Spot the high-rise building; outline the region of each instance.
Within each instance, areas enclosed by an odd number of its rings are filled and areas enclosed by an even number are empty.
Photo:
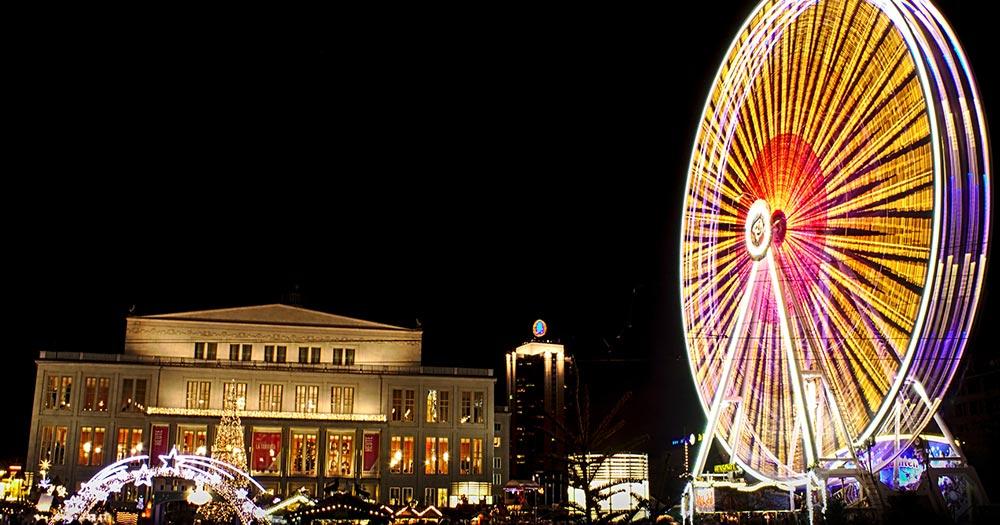
[[[544,488],[547,500],[559,501],[566,495],[564,468],[564,463],[560,458],[566,454],[555,437],[559,432],[559,426],[567,424],[567,405],[569,394],[567,387],[567,377],[572,375],[572,360],[565,354],[563,345],[537,340],[539,332],[536,328],[536,340],[520,346],[506,356],[506,372],[508,399],[511,413],[510,454],[510,479],[535,480]]]
[[[50,462],[50,476],[75,490],[105,466],[131,456],[164,454],[175,445],[180,453],[209,455],[228,399],[238,399],[251,475],[278,496],[302,489],[317,495],[327,484],[340,483],[341,487],[359,486],[378,501],[398,504],[412,501],[440,505],[457,500],[492,500],[494,455],[504,449],[494,446],[493,370],[421,366],[422,332],[285,305],[267,305],[127,318],[124,354],[43,352],[39,355],[27,465]]]

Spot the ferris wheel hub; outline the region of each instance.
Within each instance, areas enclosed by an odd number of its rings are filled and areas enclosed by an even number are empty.
[[[772,238],[772,225],[770,208],[767,202],[762,199],[758,199],[751,206],[747,214],[745,226],[745,243],[748,251],[753,260],[760,260],[765,257],[770,246]]]

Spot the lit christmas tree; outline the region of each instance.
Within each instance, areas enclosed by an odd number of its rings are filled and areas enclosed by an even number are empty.
[[[214,443],[211,450],[212,458],[225,462],[242,471],[247,471],[247,458],[244,439],[244,430],[238,412],[245,408],[245,397],[237,394],[237,384],[234,380],[225,391],[223,413],[217,429]],[[230,523],[235,518],[235,514],[225,501],[221,501],[217,498],[199,508],[198,515],[203,521],[209,521],[217,523]],[[238,477],[222,482],[233,491],[246,488],[248,484],[246,480]]]

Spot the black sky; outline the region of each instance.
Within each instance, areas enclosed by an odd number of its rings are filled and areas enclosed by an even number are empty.
[[[32,22],[12,50],[6,78],[17,94],[6,101],[12,116],[3,217],[8,239],[6,301],[10,426],[0,440],[0,458],[24,457],[38,350],[112,352],[121,350],[125,315],[133,305],[139,314],[276,302],[297,286],[306,306],[355,317],[424,328],[425,363],[500,368],[502,354],[526,339],[533,318],[546,318],[557,337],[584,361],[585,375],[606,398],[631,388],[641,397],[630,415],[639,430],[652,434],[651,446],[701,425],[679,331],[676,258],[681,195],[696,121],[719,62],[752,2],[691,2],[684,12],[603,6],[597,10],[538,9],[435,13],[379,12],[318,17],[307,29],[271,21],[188,24]],[[995,29],[973,1],[940,3],[966,47],[990,116],[995,105],[991,40]],[[996,321],[988,303],[980,327]]]

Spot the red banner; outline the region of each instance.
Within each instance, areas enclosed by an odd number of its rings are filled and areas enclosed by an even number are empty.
[[[159,464],[159,455],[166,455],[170,452],[169,429],[169,425],[164,425],[154,424],[151,428],[150,450],[149,454],[150,458],[150,465]]]
[[[362,475],[367,476],[376,476],[378,473],[378,462],[380,446],[380,433],[377,431],[365,431],[363,437],[363,452]]]
[[[282,435],[281,431],[253,431],[252,445],[251,468],[254,473],[276,474],[280,473],[280,466],[282,446]]]

